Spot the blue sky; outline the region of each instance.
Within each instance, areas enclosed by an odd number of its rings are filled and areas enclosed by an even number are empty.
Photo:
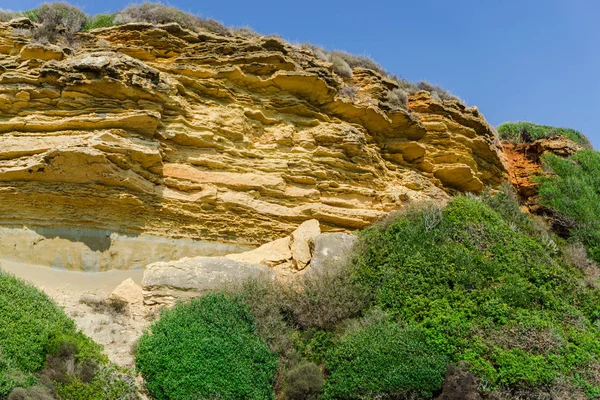
[[[575,128],[587,135],[596,147],[600,148],[600,26],[596,21],[600,11],[600,0],[524,0],[486,1],[479,0],[343,1],[308,0],[289,2],[278,0],[256,1],[217,1],[171,0],[169,4],[190,12],[216,19],[229,26],[249,26],[261,33],[276,33],[293,42],[310,42],[331,50],[340,49],[372,57],[389,71],[412,81],[426,80],[444,87],[472,105],[478,106],[490,123],[496,125],[504,121],[528,120],[537,123]],[[72,2],[90,13],[116,11],[130,3],[116,0],[77,0]],[[40,4],[40,0],[0,0],[0,8],[21,10],[33,8]]]

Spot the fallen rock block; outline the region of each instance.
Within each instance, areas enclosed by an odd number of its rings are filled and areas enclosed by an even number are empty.
[[[321,234],[319,221],[315,219],[303,222],[291,235],[291,240],[290,247],[292,255],[293,264],[297,270],[303,270],[310,263],[312,255],[311,254],[311,249],[312,241]]]
[[[129,304],[141,304],[143,301],[143,294],[142,287],[138,285],[130,278],[122,282],[108,297],[109,300],[113,300],[123,302]]]
[[[201,296],[209,292],[217,290],[227,283],[239,281],[249,278],[257,278],[261,276],[271,276],[271,270],[266,266],[238,261],[223,257],[194,257],[192,258],[185,258],[175,261],[153,263],[146,267],[142,281],[144,304],[149,305],[162,305],[171,306],[178,300],[186,300]]]
[[[285,237],[265,244],[256,249],[246,252],[226,255],[225,257],[229,259],[255,264],[260,264],[269,267],[274,267],[292,259],[292,253],[290,247],[290,237]]]

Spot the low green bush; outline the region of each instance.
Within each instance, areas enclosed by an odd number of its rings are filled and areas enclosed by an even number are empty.
[[[229,29],[220,23],[212,19],[202,18],[175,8],[157,3],[146,2],[141,4],[131,5],[115,14],[114,23],[121,24],[138,22],[144,22],[154,24],[178,23],[182,27],[194,31],[204,30],[228,36],[231,34]]]
[[[17,18],[20,18],[24,16],[22,12],[16,12],[5,10],[0,9],[0,22],[7,22]]]
[[[32,286],[15,277],[0,270],[0,355],[9,365],[26,374],[32,373],[41,369],[46,361],[46,357],[57,337],[73,337],[77,335],[74,323],[66,316],[62,310],[43,293]],[[0,392],[0,396],[7,394]]]
[[[98,386],[106,390],[119,390],[117,395],[110,397],[95,397],[99,399],[138,399],[135,385],[128,384],[134,381],[129,375],[123,372],[116,373],[106,357],[101,352],[102,347],[94,342],[77,330],[73,321],[41,291],[17,278],[0,270],[0,398],[4,398],[10,394],[11,399],[43,398],[41,393],[48,389],[35,388],[27,389],[41,383],[51,388],[71,387],[78,384],[79,388],[78,393],[57,391],[57,398],[63,400],[87,400],[94,399],[86,394],[92,388]],[[97,371],[111,371],[103,374]],[[13,395],[15,388],[21,388]]]
[[[44,3],[37,9],[26,12],[25,15],[33,21],[39,24],[34,30],[33,36],[33,40],[44,43],[46,42],[53,43],[64,41],[67,44],[72,44],[75,40],[77,32],[81,31],[86,21],[86,16],[80,9],[65,2],[57,2],[55,3]]]
[[[540,183],[539,192],[541,203],[555,211],[558,215],[558,222],[562,222],[568,228],[568,232],[587,247],[589,256],[596,262],[600,264],[600,153],[591,149],[585,149],[576,153],[567,159],[550,154],[544,155],[542,159],[545,167],[550,173],[537,179]]]
[[[343,400],[373,398],[402,398],[429,397],[441,387],[446,369],[446,358],[435,351],[435,348],[428,344],[425,332],[417,327],[401,327],[395,323],[386,321],[377,323],[357,330],[352,330],[341,338],[338,344],[327,354],[326,365],[329,374],[324,387],[323,399]]]
[[[88,17],[84,25],[83,30],[88,31],[94,29],[114,26],[117,25],[116,18],[116,14],[96,14]]]
[[[433,97],[437,97],[440,100],[454,100],[463,103],[461,99],[439,86],[430,83],[425,81],[421,81],[417,83],[417,87],[421,90],[424,90],[430,93]]]
[[[529,122],[507,122],[500,124],[497,128],[498,132],[501,139],[510,142],[532,142],[539,139],[560,135],[567,137],[577,143],[592,147],[591,146],[589,140],[581,133],[573,129],[567,128],[560,128],[549,126],[536,124]]]
[[[59,383],[55,383],[55,390],[60,399],[69,400],[136,400],[139,398],[136,391],[136,386],[134,378],[127,373],[114,366],[102,366],[95,374],[93,378],[89,381],[84,380],[80,377],[76,377],[63,384]]]
[[[286,380],[284,392],[287,399],[290,400],[316,400],[320,398],[323,384],[323,378],[321,370],[315,363],[304,361],[295,367],[289,370],[286,375]]]
[[[247,399],[263,400],[273,398],[273,382],[278,358],[257,335],[253,319],[246,305],[238,299],[222,294],[210,294],[186,304],[180,303],[172,309],[163,312],[160,319],[140,338],[136,354],[136,366],[145,378],[148,390],[154,399],[176,399],[187,400],[192,398]]]
[[[358,280],[376,294],[374,304],[398,319],[421,326],[425,330],[428,345],[438,349],[454,363],[464,364],[490,387],[520,388],[549,386],[563,380],[582,387],[600,388],[598,377],[592,375],[582,378],[579,372],[593,367],[600,356],[600,334],[595,324],[600,314],[599,292],[583,284],[583,274],[575,267],[565,263],[543,243],[542,234],[518,216],[517,206],[507,206],[511,198],[482,200],[470,197],[457,197],[451,200],[438,219],[428,207],[415,207],[362,232],[359,250],[355,259]]]
[[[358,68],[364,68],[373,70],[385,75],[387,74],[383,67],[376,62],[372,59],[368,57],[351,54],[347,52],[338,50],[333,52],[329,53],[330,59],[337,58],[345,61],[351,69]]]
[[[54,400],[51,391],[47,388],[43,386],[32,386],[34,387],[22,388],[18,388],[12,391],[6,400]]]

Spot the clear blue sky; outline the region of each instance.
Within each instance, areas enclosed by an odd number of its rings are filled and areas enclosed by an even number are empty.
[[[315,43],[329,49],[342,49],[354,53],[371,56],[389,71],[412,81],[425,80],[441,85],[472,105],[477,105],[491,123],[496,125],[504,121],[527,120],[537,123],[575,128],[587,135],[596,147],[600,148],[600,9],[599,0],[509,0],[503,1],[487,0],[335,1],[317,0],[291,1],[245,1],[231,0],[213,1],[171,0],[169,4],[190,12],[216,19],[229,26],[249,26],[261,33],[276,33],[291,41]],[[120,0],[75,0],[71,1],[89,13],[116,11],[130,3]],[[40,0],[0,0],[0,8],[25,10],[41,4]]]

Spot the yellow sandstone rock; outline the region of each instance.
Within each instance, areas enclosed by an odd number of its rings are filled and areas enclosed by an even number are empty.
[[[244,38],[192,33],[172,24],[157,27],[146,24],[132,24],[80,33],[81,47],[74,52],[33,43],[6,22],[0,25],[0,225],[7,227],[51,227],[104,230],[129,235],[147,235],[258,245],[290,234],[301,222],[317,219],[323,231],[344,231],[362,228],[412,200],[430,199],[442,201],[455,191],[476,191],[507,180],[494,132],[476,108],[468,108],[455,101],[437,101],[424,91],[410,96],[407,108],[390,108],[383,95],[395,84],[372,70],[355,69],[353,77],[344,81],[332,72],[332,66],[299,47],[266,37]],[[340,95],[340,90],[349,84],[359,89],[355,100]],[[111,46],[98,47],[100,39]]]

